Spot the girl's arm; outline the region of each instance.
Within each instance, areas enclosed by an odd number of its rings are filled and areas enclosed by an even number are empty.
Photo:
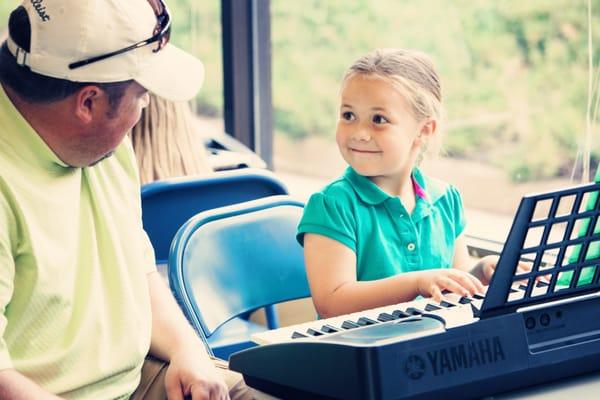
[[[457,237],[455,241],[455,245],[453,263],[453,268],[454,268],[468,272],[472,272],[472,266],[473,262],[471,256],[469,255],[464,235],[461,235]]]
[[[316,234],[304,234],[304,250],[307,275],[311,290],[313,301],[319,315],[325,318],[413,300],[417,295],[432,296],[437,300],[441,300],[441,290],[449,290],[465,296],[480,290],[477,280],[468,274],[457,270],[444,270],[440,269],[405,273],[383,279],[371,281],[357,281],[356,272],[356,257],[354,252],[344,245],[332,239]]]

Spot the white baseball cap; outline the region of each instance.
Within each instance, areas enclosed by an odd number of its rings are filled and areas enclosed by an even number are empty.
[[[123,81],[133,79],[149,91],[168,100],[179,101],[189,100],[196,95],[204,80],[204,68],[201,61],[167,42],[170,31],[170,16],[163,0],[24,0],[22,5],[27,11],[31,26],[31,44],[29,53],[20,47],[9,36],[7,40],[8,48],[20,65],[28,66],[32,71],[42,75],[78,82],[96,82],[101,83]]]

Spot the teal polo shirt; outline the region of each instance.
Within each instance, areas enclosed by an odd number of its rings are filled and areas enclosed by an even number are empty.
[[[461,197],[457,189],[453,186],[425,176],[417,168],[413,172],[412,177],[425,193],[424,197],[416,196],[416,206],[410,215],[399,198],[386,193],[367,178],[358,174],[349,166],[343,176],[311,196],[306,206],[298,228],[297,239],[303,246],[304,233],[313,233],[328,237],[341,243],[355,252],[357,260],[357,280],[362,281],[381,279],[406,272],[440,268],[448,268],[452,266],[456,238],[464,231],[465,219]]]

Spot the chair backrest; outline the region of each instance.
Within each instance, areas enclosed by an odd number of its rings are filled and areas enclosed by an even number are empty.
[[[302,214],[303,204],[286,196],[271,197],[206,211],[198,214],[187,222],[176,234],[169,257],[169,283],[174,294],[191,323],[208,338],[222,324],[239,315],[268,305],[310,296],[304,265],[303,251],[295,238],[297,225]]]
[[[155,250],[156,264],[166,263],[168,258],[170,244],[177,231],[187,220],[201,211],[273,195],[280,195],[288,193],[287,187],[270,171],[258,169],[240,169],[229,171],[217,172],[202,176],[193,176],[157,181],[144,185],[141,189],[142,213],[143,225]]]

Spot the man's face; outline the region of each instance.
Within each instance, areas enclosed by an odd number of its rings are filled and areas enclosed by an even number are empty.
[[[112,154],[115,149],[121,142],[126,135],[140,118],[142,109],[148,105],[149,97],[147,90],[137,83],[134,82],[126,88],[125,92],[116,108],[112,108],[108,100],[108,95],[103,96],[97,104],[98,109],[95,112],[95,120],[86,131],[80,135],[76,150],[82,156],[82,160],[79,166],[86,166],[93,165]]]

